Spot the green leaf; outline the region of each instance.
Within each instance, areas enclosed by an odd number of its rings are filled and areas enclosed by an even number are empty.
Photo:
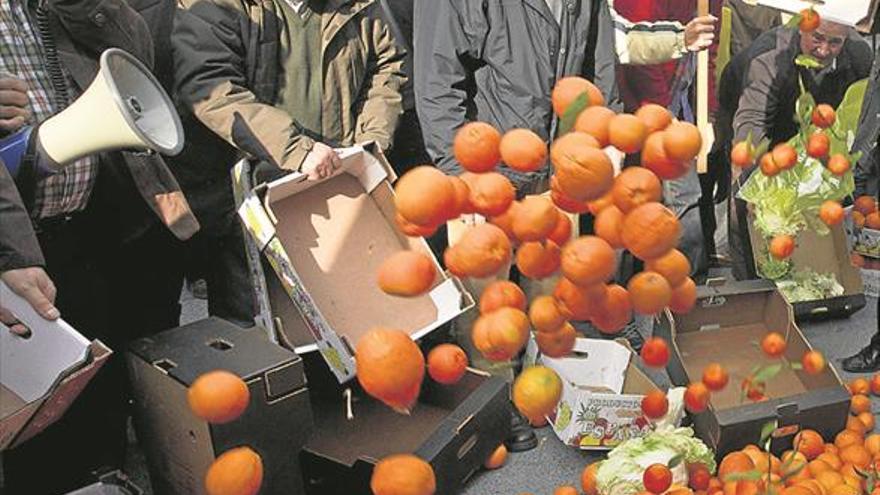
[[[794,370],[798,371],[803,369],[803,367],[801,363],[797,362],[790,362],[789,365],[792,370]]]
[[[785,473],[782,477],[781,480],[783,483],[789,479],[793,477],[798,475],[803,469],[807,467],[807,463],[800,463],[797,467],[792,470],[788,471],[784,469]],[[786,466],[790,464],[790,462],[787,462],[782,464]],[[791,456],[789,460],[793,460],[795,456]]]
[[[814,57],[810,55],[804,54],[799,54],[795,59],[795,64],[806,68],[813,69],[819,69],[823,67],[820,61]]]
[[[756,147],[755,150],[754,156],[758,159],[765,153],[769,151],[770,142],[769,138],[765,138],[760,141]],[[751,130],[749,135],[751,136]]]
[[[785,25],[786,28],[795,29],[799,29],[799,25],[801,21],[803,16],[800,14],[794,14]]]
[[[681,464],[684,460],[684,455],[683,457],[682,453],[671,458],[668,463],[667,466],[670,470],[674,469],[676,467]]]
[[[589,106],[589,101],[587,93],[585,91],[575,99],[566,109],[560,121],[558,135],[561,136],[569,132],[573,128],[576,121],[581,112]]]
[[[723,480],[724,482],[737,481],[756,481],[761,479],[763,475],[762,471],[756,470],[750,470],[752,471],[738,472],[732,473],[725,475]]]
[[[783,365],[781,364],[776,364],[767,366],[762,369],[756,373],[754,377],[754,381],[758,383],[765,383],[776,376],[782,369]]]
[[[761,433],[760,440],[760,444],[763,445],[769,441],[773,432],[778,428],[778,422],[774,420],[766,423],[762,428]],[[765,449],[768,447],[765,445]]]

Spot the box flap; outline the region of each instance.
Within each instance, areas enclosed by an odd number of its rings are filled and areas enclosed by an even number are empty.
[[[787,13],[794,14],[813,6],[822,18],[852,27],[858,27],[862,30],[864,25],[869,29],[877,8],[877,0],[836,0],[820,2],[803,0],[758,0],[758,4],[780,10]]]
[[[576,389],[617,394],[622,392],[626,378],[632,354],[630,350],[615,341],[593,339],[577,338],[571,357],[555,358],[542,357],[542,362],[558,373],[563,380]]]

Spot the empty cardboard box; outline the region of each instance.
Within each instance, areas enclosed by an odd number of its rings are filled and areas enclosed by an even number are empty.
[[[418,402],[409,415],[403,415],[364,394],[353,381],[352,419],[348,419],[342,389],[323,362],[313,354],[305,356],[315,417],[315,430],[302,452],[302,465],[307,484],[307,493],[311,495],[345,494],[350,495],[372,495],[369,485],[375,463],[388,455],[404,453],[415,454],[430,463],[435,473],[437,494],[452,495],[459,492],[467,479],[480,468],[488,457],[505,439],[510,431],[511,405],[509,384],[502,379],[468,372],[455,386],[440,385],[426,377]]]
[[[272,328],[280,343],[301,355],[318,349],[341,383],[352,379],[356,374],[352,349],[360,336],[375,326],[398,328],[418,339],[453,319],[474,304],[457,279],[445,275],[423,238],[407,238],[396,227],[392,182],[395,177],[390,167],[376,146],[337,149],[343,164],[334,176],[318,181],[308,181],[302,174],[294,173],[269,183],[252,186],[249,179],[251,166],[245,160],[237,164],[233,172],[233,181],[242,221],[253,242],[249,251],[249,260],[260,305],[260,322]],[[390,254],[407,249],[426,253],[433,259],[439,275],[429,294],[410,298],[393,297],[381,292],[376,283],[377,268]]]
[[[4,283],[0,281],[0,302],[21,322],[30,329],[30,336],[22,337],[14,334],[4,325],[0,323],[0,451],[18,446],[39,433],[59,419],[111,355],[111,351],[98,340],[88,341],[62,319],[48,321],[39,316],[25,300],[13,293]]]
[[[767,401],[753,402],[741,395],[741,384],[757,367],[786,362],[800,363],[802,357],[811,347],[795,323],[792,309],[770,281],[759,280],[744,282],[729,282],[722,285],[699,288],[696,307],[686,315],[673,315],[667,310],[655,326],[655,335],[667,339],[673,351],[667,369],[673,383],[681,387],[701,379],[703,369],[710,363],[719,362],[730,374],[730,384],[721,391],[713,393],[709,409],[692,417],[697,435],[720,456],[751,444],[759,444],[763,426],[772,421],[777,421],[781,435],[774,439],[772,447],[777,453],[782,449],[791,447],[793,436],[799,429],[814,429],[830,441],[845,425],[849,412],[850,397],[833,368],[827,366],[821,373],[814,375],[786,366],[766,383]],[[772,330],[787,337],[787,350],[782,358],[772,359],[764,354],[759,344],[765,335]]]
[[[127,357],[135,402],[135,421],[138,437],[145,450],[154,492],[164,494],[205,494],[204,477],[209,466],[217,456],[234,447],[249,446],[261,456],[264,472],[262,493],[303,493],[298,454],[312,428],[313,422],[301,359],[294,353],[268,341],[264,329],[257,327],[246,330],[218,318],[210,318],[132,342]],[[218,369],[228,370],[244,379],[250,391],[250,402],[241,417],[228,423],[213,425],[198,418],[190,411],[187,399],[188,388],[201,374]]]
[[[819,274],[831,274],[843,288],[842,295],[817,300],[793,302],[794,315],[799,321],[803,320],[846,317],[862,309],[866,304],[863,285],[858,268],[852,266],[847,234],[843,225],[832,226],[828,235],[821,235],[809,229],[805,229],[799,233],[796,239],[797,246],[790,259],[794,269],[802,268],[809,269]],[[758,260],[767,256],[766,249],[767,242],[762,238],[749,220],[749,232],[753,255],[757,264]],[[757,272],[761,277],[761,269],[757,266]]]
[[[563,390],[559,404],[553,415],[548,418],[556,434],[567,446],[586,450],[609,450],[629,439],[643,436],[651,431],[651,423],[641,412],[641,402],[644,395],[658,387],[632,362],[634,352],[620,342],[579,338],[570,357],[556,358],[540,357],[540,363],[554,370],[562,378]]]
[[[143,495],[144,492],[136,485],[122,472],[115,470],[100,476],[97,482],[69,493],[66,495]]]

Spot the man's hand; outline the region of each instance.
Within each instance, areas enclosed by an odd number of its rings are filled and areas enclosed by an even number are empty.
[[[3,272],[0,278],[12,291],[25,299],[39,315],[48,320],[54,320],[60,317],[60,312],[54,305],[56,290],[54,284],[42,268],[38,267],[30,267],[26,268],[16,269]],[[7,310],[0,306],[0,321],[7,325],[15,333],[21,335],[27,335],[30,331],[22,324]]]
[[[713,43],[715,36],[715,24],[718,19],[711,15],[694,18],[685,26],[685,46],[688,51],[695,52],[706,49]]]
[[[0,76],[0,131],[11,133],[16,131],[29,121],[31,117],[30,113],[27,108],[28,104],[27,87],[26,83],[22,80],[11,76]]]
[[[316,142],[312,149],[306,157],[301,168],[301,172],[307,175],[309,180],[318,180],[328,177],[341,166],[341,161],[335,151],[330,147],[320,142]]]

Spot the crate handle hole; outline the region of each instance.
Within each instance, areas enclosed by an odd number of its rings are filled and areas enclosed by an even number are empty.
[[[478,441],[478,434],[476,433],[466,440],[458,450],[457,455],[459,459],[463,459],[474,447]]]
[[[167,359],[162,359],[154,362],[153,365],[158,368],[167,375],[174,367],[178,366],[174,362]]]
[[[222,339],[216,339],[209,342],[208,346],[216,350],[221,351],[227,351],[233,348],[235,346],[229,342]]]

